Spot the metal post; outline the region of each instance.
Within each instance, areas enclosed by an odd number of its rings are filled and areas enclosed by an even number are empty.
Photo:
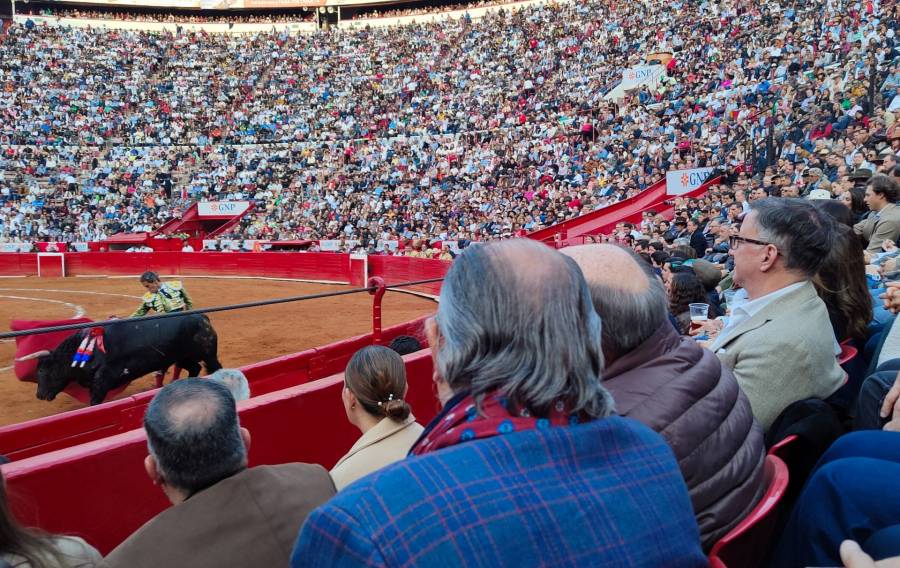
[[[369,294],[374,296],[373,301],[373,323],[372,327],[373,345],[380,345],[382,342],[382,299],[386,291],[385,282],[381,277],[370,277],[367,282],[367,287],[375,289],[370,290]]]
[[[874,115],[875,94],[878,80],[878,74],[877,59],[871,55],[872,61],[870,68],[868,90],[867,97],[868,107],[866,115]]]

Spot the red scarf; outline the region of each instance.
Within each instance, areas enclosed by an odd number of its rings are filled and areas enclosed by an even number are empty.
[[[461,393],[453,397],[430,423],[410,451],[410,455],[419,455],[472,440],[484,439],[499,435],[536,429],[540,430],[556,426],[567,426],[577,424],[583,420],[580,416],[567,412],[562,401],[558,401],[547,418],[533,418],[527,409],[512,408],[512,403],[498,392],[486,394],[482,402],[481,415],[477,411],[474,398],[466,393]]]

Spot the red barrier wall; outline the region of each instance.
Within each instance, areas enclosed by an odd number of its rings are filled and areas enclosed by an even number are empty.
[[[346,283],[365,281],[362,271],[365,263],[358,261],[351,266],[350,255],[333,253],[264,252],[218,253],[211,252],[185,253],[178,251],[145,253],[111,252],[66,253],[65,258],[67,276],[108,275],[135,275],[150,270],[166,275],[199,276],[242,276],[299,279]],[[368,276],[381,276],[388,284],[443,277],[449,267],[448,261],[392,256],[371,256],[367,258]],[[0,257],[0,276],[37,276],[37,255],[28,253],[2,253]],[[420,285],[411,289],[429,294],[438,295],[440,283]]]
[[[147,405],[156,393],[156,389],[118,400],[0,428],[0,453],[14,461],[70,447],[139,428]],[[372,334],[366,334],[322,347],[253,364],[241,368],[250,383],[252,396],[256,397],[342,372],[352,355],[361,348],[372,343]],[[400,335],[409,335],[419,338],[424,346],[423,318],[384,329],[383,336],[388,340]]]
[[[275,252],[245,253],[185,253],[172,251],[150,253],[100,252],[71,253],[66,255],[67,276],[97,275],[101,274],[114,275],[140,274],[148,269],[162,274],[184,275],[248,276],[303,279],[349,283],[351,279],[349,255],[324,253],[279,253]]]
[[[37,276],[37,254],[21,253],[0,253],[0,276]]]
[[[369,264],[369,276],[381,276],[387,285],[403,282],[422,280],[436,278],[443,278],[449,268],[450,263],[441,260],[423,259],[408,257],[371,256],[368,260]],[[425,284],[413,287],[403,288],[405,290],[412,290],[438,296],[441,283],[437,283]]]
[[[162,492],[148,480],[143,468],[143,459],[147,454],[144,430],[133,430],[123,434],[4,465],[2,469],[17,517],[26,524],[54,532],[83,536],[105,554],[141,525],[168,505]],[[254,398],[239,404],[240,422],[251,431],[250,465],[274,464],[298,461],[318,463],[330,468],[361,434],[344,418],[340,397],[343,379],[342,374]],[[428,350],[405,357],[409,384],[408,399],[419,422],[424,424],[433,417],[438,408],[431,382],[432,365]]]

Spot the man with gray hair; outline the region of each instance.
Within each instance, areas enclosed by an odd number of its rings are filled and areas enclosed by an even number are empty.
[[[144,420],[149,452],[143,463],[150,479],[161,488],[173,505],[148,522],[110,553],[106,560],[107,566],[129,568],[190,565],[194,568],[265,566],[284,566],[297,532],[311,510],[335,494],[335,489],[327,470],[318,465],[292,464],[247,468],[250,433],[239,425],[234,399],[226,387],[215,381],[191,378],[174,382],[161,389],[149,405]]]
[[[444,407],[410,451],[412,456],[358,481],[311,514],[299,536],[291,560],[292,566],[381,565],[385,566],[572,565],[587,562],[593,565],[706,566],[691,505],[673,454],[659,435],[634,420],[612,416],[612,401],[601,384],[601,326],[580,271],[573,261],[540,243],[513,239],[470,248],[456,258],[444,281],[437,315],[426,322],[426,335],[433,354],[435,390]]]
[[[668,319],[668,302],[664,286],[649,265],[628,249],[611,245],[587,245],[566,248],[561,251],[576,261],[585,275],[595,309],[603,320],[602,341],[605,362],[603,384],[613,396],[619,415],[637,419],[663,435],[674,451],[690,494],[704,547],[708,549],[748,514],[762,496],[765,451],[762,430],[754,421],[749,402],[738,385],[732,372],[711,352],[702,348],[692,339],[680,336]]]
[[[221,369],[207,376],[207,380],[217,381],[224,385],[229,391],[237,402],[243,401],[249,399],[251,395],[248,381],[243,372],[238,369]]]
[[[741,226],[740,234],[730,238],[730,251],[735,263],[733,277],[735,286],[744,289],[736,298],[728,324],[711,338],[710,348],[731,369],[749,399],[756,418],[766,431],[786,407],[798,401],[810,398],[826,399],[843,384],[844,374],[835,357],[839,351],[826,307],[811,282],[835,241],[831,218],[806,200],[770,198],[756,202]]]

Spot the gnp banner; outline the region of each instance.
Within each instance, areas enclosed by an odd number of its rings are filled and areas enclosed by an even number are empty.
[[[682,195],[690,192],[701,186],[706,180],[709,175],[715,168],[710,167],[692,169],[668,171],[666,175],[666,190],[667,195],[674,196]]]

